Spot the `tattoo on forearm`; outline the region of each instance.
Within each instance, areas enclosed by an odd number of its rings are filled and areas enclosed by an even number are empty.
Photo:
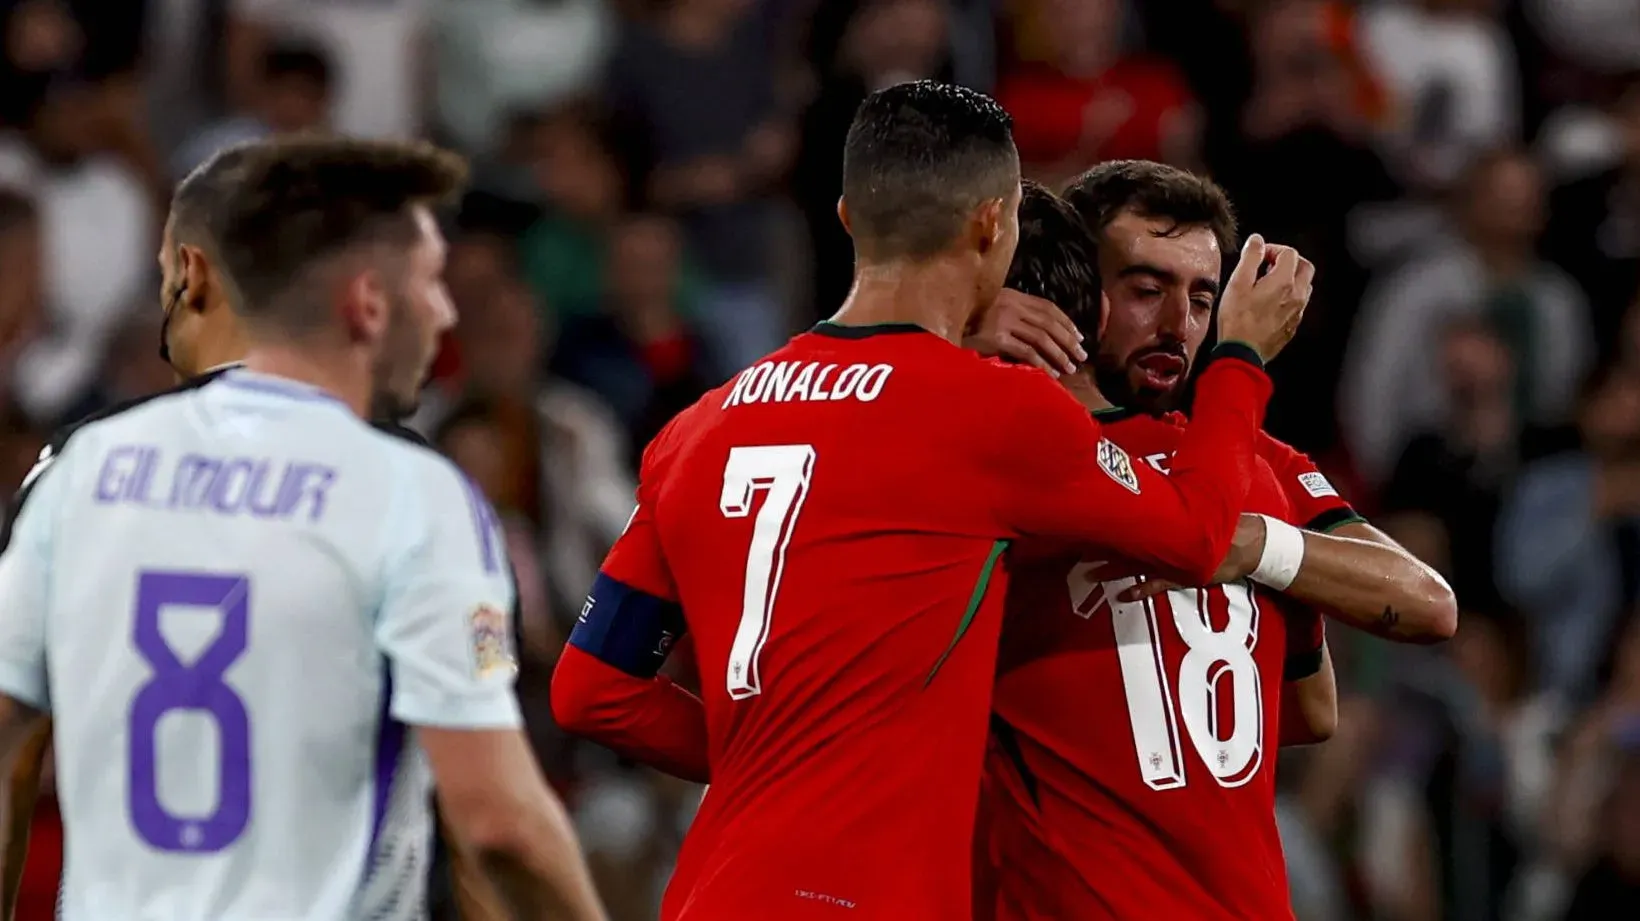
[[[1391,606],[1386,606],[1379,618],[1379,625],[1385,629],[1392,629],[1397,626],[1400,620],[1400,614]]]

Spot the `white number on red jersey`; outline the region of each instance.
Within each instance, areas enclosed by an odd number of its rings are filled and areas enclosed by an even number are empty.
[[[1068,579],[1073,610],[1086,619],[1106,601],[1109,605],[1140,772],[1146,784],[1157,791],[1183,787],[1187,783],[1179,727],[1180,721],[1210,775],[1223,787],[1238,787],[1256,775],[1262,760],[1264,722],[1261,677],[1252,652],[1257,642],[1260,613],[1251,585],[1244,581],[1201,589],[1177,589],[1166,594],[1173,630],[1167,631],[1187,648],[1176,675],[1170,680],[1163,651],[1165,624],[1158,624],[1156,599],[1137,602],[1119,602],[1118,593],[1135,583],[1134,578],[1099,583],[1087,578],[1101,564],[1083,563],[1073,569]],[[1223,630],[1213,630],[1208,616],[1209,602],[1223,598],[1229,619]],[[1219,726],[1224,693],[1229,693],[1230,727]]]
[[[786,550],[806,496],[816,455],[811,445],[732,447],[724,472],[720,509],[727,518],[746,518],[752,511],[756,493],[761,490],[767,494],[754,520],[746,562],[741,615],[728,660],[726,677],[727,689],[732,699],[744,699],[762,693],[759,659],[770,630],[775,602],[784,568]]]

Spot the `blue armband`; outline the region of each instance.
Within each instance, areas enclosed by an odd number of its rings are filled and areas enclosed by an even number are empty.
[[[597,577],[568,640],[569,644],[611,666],[635,677],[650,678],[656,675],[677,639],[686,631],[681,605],[646,593],[600,573]]]

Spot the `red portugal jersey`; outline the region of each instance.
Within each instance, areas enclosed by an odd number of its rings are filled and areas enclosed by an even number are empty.
[[[698,664],[709,749],[710,789],[686,838],[661,911],[663,919],[960,921],[970,916],[971,847],[1001,623],[1004,539],[1029,534],[1118,543],[1126,553],[1185,570],[1209,571],[1225,551],[1256,462],[1252,451],[1269,382],[1253,363],[1230,358],[1212,362],[1213,430],[1180,450],[1171,481],[1100,439],[1096,422],[1043,373],[982,359],[914,326],[841,327],[823,323],[707,395],[667,426],[644,454],[635,516],[603,567],[605,577],[681,606]],[[1211,521],[1189,521],[1192,507]]]
[[[1098,555],[1020,564],[1013,575],[1000,658],[985,787],[981,871],[995,876],[976,887],[977,918],[993,907],[997,921],[1084,921],[1189,918],[1195,921],[1265,921],[1291,917],[1284,862],[1274,815],[1274,775],[1282,685],[1290,654],[1283,596],[1242,581],[1206,589],[1175,590],[1150,602],[1125,603],[1115,597],[1132,579],[1101,583],[1087,576]],[[1354,515],[1304,456],[1266,437],[1246,510],[1301,524],[1335,524]],[[1166,471],[1185,428],[1182,417],[1127,416],[1105,424],[1106,435],[1147,466]],[[1294,640],[1311,665],[1293,677],[1306,677],[1320,667],[1314,641]]]

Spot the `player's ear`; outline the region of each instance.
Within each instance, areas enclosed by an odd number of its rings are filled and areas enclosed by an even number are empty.
[[[200,247],[190,244],[180,244],[177,249],[181,292],[176,309],[186,309],[198,313],[204,313],[210,302],[209,294],[215,281],[208,258]]]
[[[1108,293],[1101,289],[1100,300],[1100,315],[1097,329],[1099,340],[1103,340],[1112,310],[1109,298]]]
[[[972,249],[982,254],[988,253],[998,245],[1004,235],[1007,202],[1001,198],[985,200],[973,213],[969,223],[969,241]]]
[[[852,229],[849,216],[846,198],[840,196],[836,208],[837,214],[842,225],[845,231],[852,237]]]
[[[349,338],[355,341],[374,342],[380,340],[385,333],[390,319],[391,304],[381,273],[372,268],[346,276],[341,298],[342,318],[348,329]]]

